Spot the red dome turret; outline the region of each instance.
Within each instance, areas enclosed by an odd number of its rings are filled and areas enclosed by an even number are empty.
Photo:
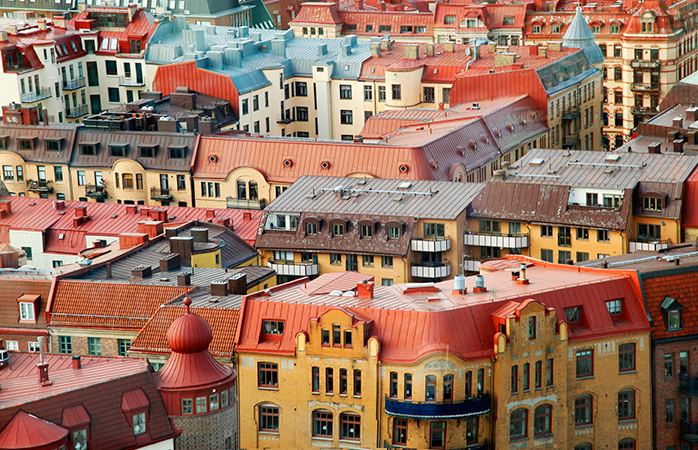
[[[167,333],[167,341],[172,352],[189,354],[207,351],[210,344],[213,338],[211,329],[207,322],[201,317],[190,312],[191,299],[187,296],[183,302],[186,307],[186,313],[174,321],[171,325]]]

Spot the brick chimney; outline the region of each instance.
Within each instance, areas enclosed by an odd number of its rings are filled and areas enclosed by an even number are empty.
[[[138,232],[147,234],[151,239],[163,233],[163,222],[159,221],[139,221],[138,224]]]
[[[72,358],[72,365],[73,369],[77,370],[81,369],[81,356],[79,355],[74,355]]]
[[[357,284],[357,298],[362,299],[369,299],[369,300],[374,298],[374,281],[368,282],[366,279],[362,282]]]
[[[11,214],[12,212],[12,207],[11,200],[0,200],[0,216],[4,217]]]
[[[49,378],[49,363],[42,362],[37,364],[38,378],[38,382],[43,386],[53,385]]]
[[[404,59],[409,60],[417,60],[419,57],[419,45],[417,44],[407,44],[407,43],[403,45],[404,53]]]

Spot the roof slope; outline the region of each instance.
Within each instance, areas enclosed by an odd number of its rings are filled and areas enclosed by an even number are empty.
[[[23,125],[8,125],[0,124],[0,136],[6,137],[4,149],[0,153],[10,151],[20,156],[27,162],[35,163],[66,164],[70,161],[77,128],[77,125],[59,124],[52,124],[48,127],[44,127]],[[46,142],[57,140],[60,142],[60,151],[47,150]],[[33,148],[29,149],[20,149],[20,138],[33,140]]]
[[[16,278],[4,278],[0,280],[0,327],[15,328],[42,329],[46,329],[46,315],[40,312],[45,311],[47,305],[52,284],[51,280],[28,280]],[[40,296],[35,305],[35,311],[36,323],[24,323],[20,322],[19,311],[17,299],[24,295],[36,295]]]
[[[63,443],[70,431],[48,421],[19,410],[12,420],[8,424],[0,433],[0,449],[9,449],[38,448],[52,444],[57,445]]]
[[[640,277],[648,309],[653,322],[653,339],[667,339],[698,335],[698,304],[694,301],[698,293],[698,266],[693,266],[684,266],[650,272],[641,273]],[[682,305],[681,316],[682,330],[667,331],[667,325],[661,306],[667,297],[677,301]]]

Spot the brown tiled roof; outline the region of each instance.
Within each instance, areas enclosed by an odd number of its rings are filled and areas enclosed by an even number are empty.
[[[52,280],[28,280],[16,279],[0,279],[0,327],[15,328],[21,328],[46,329],[46,315],[44,312],[49,299],[49,295],[52,283]],[[36,323],[19,323],[19,311],[17,300],[21,295],[32,294],[40,296],[35,311]]]
[[[50,326],[63,326],[120,329],[141,329],[158,309],[162,305],[184,294],[184,287],[172,287],[115,283],[106,283],[65,280],[58,280],[50,311]]]
[[[169,354],[171,350],[166,339],[167,332],[172,322],[184,313],[185,307],[181,305],[169,305],[159,308],[155,314],[148,322],[133,341],[130,349],[131,353]],[[209,324],[213,335],[213,340],[209,347],[209,352],[215,357],[233,357],[234,339],[238,323],[239,309],[192,307],[191,312],[200,316]]]
[[[523,183],[510,183],[494,181],[487,184],[481,193],[475,197],[468,212],[469,217],[487,218],[491,219],[517,221],[570,226],[619,230],[625,230],[628,224],[632,193],[631,189],[626,190],[622,207],[618,209],[610,208],[578,206],[568,204],[570,187]]]
[[[698,334],[698,304],[694,301],[698,293],[698,266],[674,267],[669,269],[652,272],[641,273],[640,277],[647,307],[653,323],[652,339],[674,338]],[[668,296],[682,304],[681,317],[683,329],[675,331],[668,331],[664,320],[661,305]]]
[[[2,376],[4,402],[0,402],[0,428],[5,427],[19,409],[61,426],[64,409],[83,404],[90,417],[91,449],[114,450],[136,447],[132,424],[127,420],[121,408],[123,394],[138,389],[143,389],[149,400],[149,414],[148,431],[152,441],[174,437],[175,433],[168,419],[161,397],[154,384],[152,376],[147,366],[142,360],[111,358],[83,358],[81,370],[72,369],[71,356],[46,356],[49,367],[49,376],[55,383],[50,387],[38,387],[34,366],[38,361],[38,354],[12,354],[11,361],[14,369],[11,377]],[[2,375],[8,375],[7,369]]]

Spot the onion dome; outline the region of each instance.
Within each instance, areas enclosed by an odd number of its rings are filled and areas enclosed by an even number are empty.
[[[12,449],[16,450],[23,449],[41,450],[48,449],[55,449],[67,443],[68,430],[55,424],[20,410],[0,433],[0,449]]]
[[[581,6],[577,6],[575,15],[563,37],[563,42],[562,46],[568,48],[578,48],[584,51],[591,65],[604,63],[605,58],[599,46],[595,43],[595,39],[594,35],[582,14],[582,10]]]
[[[187,296],[183,302],[186,307],[186,313],[175,320],[171,325],[167,333],[167,341],[172,351],[179,353],[197,353],[207,350],[213,338],[211,329],[207,322],[201,317],[190,312],[191,299]]]

